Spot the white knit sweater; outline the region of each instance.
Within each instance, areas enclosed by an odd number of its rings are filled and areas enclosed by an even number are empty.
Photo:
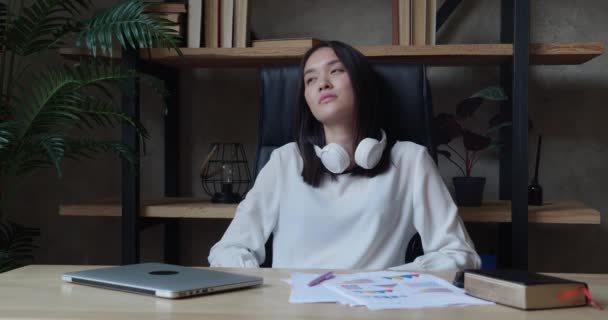
[[[304,182],[301,176],[302,159],[295,143],[290,143],[273,151],[269,161],[259,174],[254,186],[237,208],[235,217],[220,241],[212,247],[208,259],[212,267],[256,267],[266,259],[264,245],[270,234],[274,233],[273,254],[273,267],[287,268],[370,269],[397,269],[438,271],[480,267],[480,260],[458,214],[457,209],[431,158],[424,147],[410,142],[397,142],[392,149],[390,170],[371,178],[346,173],[339,175],[335,181],[328,175],[324,177],[319,187],[314,188]],[[404,264],[406,248],[409,240],[416,232],[420,233],[425,255],[418,257],[413,263]]]

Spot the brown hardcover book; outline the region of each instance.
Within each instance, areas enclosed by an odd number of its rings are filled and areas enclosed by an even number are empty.
[[[163,13],[166,19],[177,24],[169,28],[174,30],[181,34],[183,20],[183,14],[187,12],[185,4],[175,3],[155,3],[153,4],[149,4],[144,7],[144,12],[148,12]]]
[[[219,0],[204,0],[203,14],[204,18],[204,33],[205,47],[210,48],[218,48],[220,39],[219,31],[220,25],[219,26],[220,20],[220,4]]]
[[[154,4],[149,4],[145,6],[144,12],[155,12],[176,13],[187,13],[186,4],[182,3],[152,3]]]
[[[176,31],[183,39],[184,37],[184,22],[185,18],[184,15],[186,12],[186,8],[185,4],[181,4],[177,3],[171,4],[157,3],[155,4],[149,4],[144,8],[144,12],[155,13],[163,14],[165,19],[166,19],[174,23],[176,25],[167,27],[168,28]],[[178,45],[182,45],[179,42]],[[157,47],[156,43],[154,46]]]
[[[397,45],[406,46],[411,45],[411,0],[392,0],[392,44]]]
[[[400,45],[399,36],[400,38],[399,32],[400,22],[399,1],[401,0],[392,0],[391,4],[392,22],[391,27],[392,25],[392,45]]]
[[[268,39],[254,40],[252,43],[252,47],[259,47],[257,48],[263,47],[268,48],[275,47],[273,48],[284,47],[302,47],[309,48],[314,46],[320,43],[320,40],[315,38],[285,38],[281,39]]]
[[[466,270],[464,281],[464,290],[469,295],[501,304],[525,310],[556,308],[582,306],[587,304],[586,297],[582,289],[588,286],[584,283],[540,274],[532,272],[515,270]]]
[[[165,18],[170,21],[176,24],[177,25],[173,26],[169,27],[169,28],[174,30],[181,34],[181,29],[183,22],[183,16],[182,14],[174,13],[170,13],[165,15]]]
[[[411,41],[413,45],[418,46],[426,45],[426,31],[427,25],[426,21],[427,15],[427,0],[412,0],[411,3],[411,28],[411,32],[412,36]]]
[[[412,30],[411,23],[412,23],[411,10],[411,0],[399,0],[399,44],[403,46],[408,46],[412,44],[411,34]]]

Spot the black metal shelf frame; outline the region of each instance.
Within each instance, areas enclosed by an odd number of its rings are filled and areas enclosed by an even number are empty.
[[[500,134],[504,147],[500,158],[499,181],[499,195],[501,200],[512,200],[512,223],[501,223],[499,229],[499,251],[510,253],[498,256],[499,266],[528,269],[528,213],[527,196],[528,174],[528,88],[530,16],[530,7],[529,0],[501,0],[501,20],[500,31],[501,43],[513,43],[513,56],[509,61],[500,65],[500,83],[511,99],[500,106],[503,115],[512,117],[512,127],[503,128]],[[157,219],[139,218],[140,199],[139,160],[137,160],[135,172],[131,170],[128,163],[122,162],[122,265],[140,262],[140,249],[139,232],[148,226],[160,223],[164,225],[164,258],[167,263],[179,263],[179,218]],[[165,196],[179,196],[178,180],[179,144],[179,70],[147,63],[139,59],[137,51],[124,50],[120,63],[125,67],[136,68],[140,71],[154,75],[165,80],[170,97],[166,99],[167,109],[165,117],[165,172]],[[130,80],[125,82],[122,89],[122,105],[125,112],[138,119],[140,115],[139,104],[139,80]],[[441,27],[462,1],[458,0],[446,0],[437,12],[437,30]],[[133,128],[124,127],[122,133],[122,141],[137,151],[139,147],[138,135]]]

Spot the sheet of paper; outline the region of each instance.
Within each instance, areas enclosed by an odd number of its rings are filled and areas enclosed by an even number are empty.
[[[322,285],[318,285],[310,287],[308,285],[309,282],[321,274],[305,273],[291,273],[291,293],[289,299],[289,303],[338,303],[350,305],[354,305],[356,303],[351,299],[342,295],[337,292]],[[324,282],[337,281],[341,277],[339,275],[335,278]]]
[[[435,276],[417,273],[384,271],[380,272],[361,273],[345,275],[331,282],[324,282],[323,286],[336,292],[348,299],[354,300],[356,304],[364,305],[373,310],[407,308],[416,308],[439,307],[494,304],[490,302],[482,300],[466,295],[462,289],[456,287],[444,280]]]

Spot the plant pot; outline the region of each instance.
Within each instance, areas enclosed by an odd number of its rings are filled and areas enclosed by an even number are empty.
[[[484,177],[454,177],[453,182],[455,189],[455,200],[458,206],[463,206],[471,206],[469,207],[481,206],[486,178]]]

